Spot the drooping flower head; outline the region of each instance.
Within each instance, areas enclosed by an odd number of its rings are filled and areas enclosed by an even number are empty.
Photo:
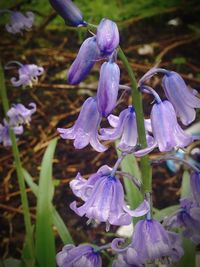
[[[185,83],[181,76],[177,73],[173,71],[168,71],[166,75],[163,78],[162,84],[166,95],[168,99],[172,104],[175,110],[177,115],[180,119],[183,124],[186,125],[190,124],[191,122],[195,120],[196,114],[194,107],[195,108],[200,108],[200,99],[194,95],[194,90],[190,90]]]
[[[10,33],[15,34],[20,32],[25,29],[25,30],[29,30],[32,27],[34,19],[34,14],[32,12],[28,12],[24,13],[27,15],[24,15],[20,12],[18,12],[10,11],[11,14],[10,19],[10,23],[5,26],[7,31]]]
[[[94,248],[89,245],[78,245],[80,246],[76,247],[73,245],[65,245],[62,250],[63,251],[59,252],[56,256],[56,260],[58,265],[58,267],[101,267],[102,265],[102,261],[100,256],[99,253],[94,250]]]
[[[109,224],[114,225],[127,225],[131,223],[131,216],[137,217],[142,216],[149,211],[149,203],[145,200],[137,209],[133,210],[128,209],[124,201],[124,193],[122,185],[118,178],[109,174],[105,174],[104,172],[100,172],[98,177],[88,179],[93,179],[92,183],[86,185],[84,189],[85,202],[82,206],[78,207],[76,201],[72,202],[70,205],[71,209],[75,212],[80,216],[84,215],[91,220],[94,220],[100,222],[105,222],[109,227]],[[89,192],[86,190],[89,189]]]
[[[79,115],[77,120],[74,125],[74,126],[68,129],[59,128],[57,129],[60,134],[61,138],[66,139],[74,139],[74,147],[77,149],[81,149],[85,147],[90,143],[93,148],[97,151],[100,152],[104,152],[107,148],[100,143],[98,139],[98,130],[101,119],[101,117],[98,111],[97,106],[96,98],[94,97],[89,97],[84,103],[82,107]]]
[[[83,26],[87,24],[83,19],[83,17],[80,10],[79,9],[71,0],[49,0],[49,1],[52,6],[60,16],[64,19],[66,24],[73,26]]]
[[[162,101],[154,104],[151,113],[151,119],[153,135],[156,140],[158,144],[159,149],[161,152],[168,151],[169,151],[176,147],[183,148],[190,144],[194,140],[193,137],[185,133],[180,126],[177,121],[175,110],[170,102],[166,100],[167,101]]]
[[[4,118],[3,123],[2,125],[0,122],[0,143],[2,143],[4,147],[8,146],[11,146],[11,140],[9,135],[9,131],[10,127],[7,121]],[[15,135],[21,135],[23,132],[23,126],[16,126],[12,127],[13,130]]]
[[[28,124],[30,123],[32,114],[35,113],[36,109],[36,104],[34,103],[30,103],[29,106],[32,109],[28,109],[22,104],[15,104],[8,110],[7,115],[9,118],[9,124],[12,125]]]
[[[70,67],[70,68],[67,75],[67,80],[69,83],[74,85],[80,83],[89,73],[92,68],[99,57],[100,53],[96,43],[96,37],[94,36],[95,37],[90,37],[85,40],[82,44],[76,58]]]
[[[97,93],[97,101],[98,109],[100,113],[103,117],[107,117],[112,111],[115,107],[116,106],[118,93],[120,76],[120,70],[118,66],[115,62],[110,61],[108,62],[104,62],[101,67],[100,71],[100,75]]]
[[[178,261],[183,254],[183,250],[181,246],[181,242],[178,234],[172,232],[166,231],[162,225],[157,221],[152,219],[150,220],[141,220],[137,223],[135,227],[131,244],[127,248],[122,250],[120,254],[120,258],[127,263],[127,266],[139,266],[153,260],[160,259],[164,257],[171,257],[172,261]]]
[[[138,136],[135,111],[133,107],[129,105],[129,107],[125,109],[120,113],[119,117],[112,114],[108,116],[108,120],[113,129],[107,128],[103,128],[100,130],[101,136],[100,134],[100,139],[105,140],[115,140],[121,138],[119,144],[116,146],[122,151],[128,152],[133,151],[135,155],[136,156],[142,156],[150,152],[154,149],[155,145],[154,139],[146,132],[147,141],[148,145],[148,148],[141,150],[136,151],[135,149],[137,145],[138,137]],[[144,123],[149,123],[147,119]]]
[[[23,87],[28,86],[32,87],[32,85],[38,81],[38,76],[42,75],[44,71],[43,67],[40,67],[34,64],[24,64],[26,65],[21,65],[19,69],[18,70],[19,77],[18,81],[16,77],[11,78],[11,81],[12,85],[16,87],[23,86]]]
[[[107,55],[105,54],[110,54],[118,47],[119,43],[119,32],[116,23],[108,19],[103,18],[100,23],[97,29],[97,44],[102,54]]]

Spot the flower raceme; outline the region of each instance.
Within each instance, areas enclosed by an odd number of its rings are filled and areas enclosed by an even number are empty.
[[[120,77],[120,70],[118,66],[115,62],[110,61],[108,62],[104,62],[101,67],[98,87],[97,94],[97,103],[98,109],[100,113],[103,117],[107,117],[112,111],[115,107],[117,102],[118,93]]]
[[[10,23],[5,26],[7,31],[12,34],[21,33],[22,30],[28,30],[32,27],[34,19],[34,14],[32,12],[28,12],[24,13],[27,15],[23,15],[21,12],[9,11],[11,14],[10,19]]]
[[[83,19],[83,17],[80,10],[79,9],[71,0],[49,0],[49,1],[52,6],[60,16],[64,19],[66,24],[77,27],[86,25],[87,24]]]
[[[67,75],[67,82],[73,85],[80,83],[88,74],[94,65],[97,60],[99,59],[100,53],[98,47],[97,48],[96,37],[94,36],[86,39],[81,46],[77,56],[76,58],[70,67],[70,68]]]
[[[168,71],[166,75],[164,75],[162,83],[165,93],[168,99],[172,104],[175,110],[177,115],[180,119],[183,124],[187,125],[194,121],[196,116],[196,113],[194,108],[200,108],[200,99],[194,95],[194,89],[193,91],[188,88],[181,76],[177,73],[173,71]]]
[[[32,87],[32,85],[38,81],[38,76],[40,76],[42,75],[44,71],[43,67],[40,67],[34,64],[28,64],[22,65],[20,62],[20,67],[18,70],[19,77],[18,81],[16,77],[11,78],[11,82],[14,87],[18,87],[21,86],[25,87],[28,86]],[[9,69],[8,65],[10,64],[8,63],[6,68]]]
[[[119,32],[116,23],[108,19],[103,18],[98,26],[97,31],[97,44],[100,50],[103,55],[110,54],[118,47],[119,43]]]
[[[102,265],[102,261],[100,255],[97,251],[93,250],[95,249],[89,245],[78,245],[80,246],[76,247],[73,245],[69,244],[64,246],[61,252],[60,252],[56,255],[56,259],[58,266],[59,267],[101,267]]]
[[[61,138],[66,139],[74,139],[74,147],[77,149],[81,149],[85,147],[90,143],[93,148],[97,151],[100,152],[104,152],[107,148],[100,143],[98,139],[98,130],[101,119],[101,117],[98,111],[97,106],[97,102],[95,97],[89,97],[84,103],[82,107],[79,115],[77,120],[74,125],[74,126],[68,129],[59,128],[57,129],[60,134]]]

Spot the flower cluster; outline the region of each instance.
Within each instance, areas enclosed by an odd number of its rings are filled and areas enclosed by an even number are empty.
[[[9,146],[11,145],[11,141],[9,133],[9,130],[12,129],[15,135],[22,135],[24,130],[23,127],[24,124],[28,124],[30,123],[32,114],[36,112],[36,104],[34,103],[30,103],[29,106],[31,109],[26,108],[23,104],[14,104],[8,111],[6,115],[7,118],[3,120],[3,124],[0,123],[0,143],[2,143],[4,147],[5,146]]]
[[[123,185],[118,177],[127,175],[117,170],[125,155],[133,153],[137,157],[144,156],[156,148],[163,152],[168,152],[178,148],[184,148],[199,138],[188,134],[182,129],[181,124],[188,125],[195,120],[196,113],[195,108],[200,108],[200,100],[196,95],[196,91],[189,89],[180,75],[175,72],[159,68],[151,68],[137,83],[140,93],[146,92],[152,95],[155,100],[148,119],[143,121],[145,127],[144,136],[146,135],[147,147],[141,146],[138,131],[139,127],[138,120],[138,115],[133,105],[126,106],[118,116],[112,114],[118,103],[119,89],[131,89],[126,86],[120,85],[120,69],[117,63],[119,40],[119,33],[116,23],[103,17],[93,34],[83,42],[75,59],[67,72],[67,82],[75,86],[85,79],[92,69],[96,61],[103,61],[100,68],[99,80],[96,95],[85,100],[74,126],[68,129],[58,128],[61,138],[74,140],[74,147],[79,150],[90,144],[97,152],[104,152],[107,148],[100,141],[115,140],[120,139],[118,146],[121,154],[113,167],[103,166],[87,180],[78,173],[75,179],[70,182],[70,186],[75,196],[80,198],[84,204],[80,205],[75,201],[70,204],[70,208],[81,217],[86,216],[89,222],[106,222],[106,230],[109,230],[110,225],[129,225],[134,217],[146,216],[135,225],[131,243],[126,248],[119,248],[118,243],[123,241],[115,238],[111,245],[112,250],[118,252],[118,257],[113,261],[112,267],[140,267],[147,263],[158,262],[164,263],[178,261],[183,254],[179,235],[171,231],[166,230],[160,222],[152,218],[151,207],[151,191],[145,192],[142,203],[133,211],[126,205]],[[195,243],[199,243],[200,236],[199,227],[200,209],[199,205],[200,189],[199,172],[192,175],[191,183],[193,199],[181,200],[181,208],[172,219],[171,225],[175,224],[185,228],[185,235],[191,237]],[[76,247],[67,244],[57,256],[58,267],[71,266],[102,266],[99,254],[91,245],[81,245]],[[92,26],[84,21],[80,11],[71,0],[50,0],[51,5],[64,19],[67,24],[74,26]],[[161,99],[157,92],[146,83],[149,79],[160,72],[163,76],[161,84],[165,93],[165,99]],[[101,119],[107,119],[111,128],[101,128]],[[136,185],[141,189],[141,184],[136,181]]]

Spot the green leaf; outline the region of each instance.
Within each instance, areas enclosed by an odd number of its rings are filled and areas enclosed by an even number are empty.
[[[176,211],[179,207],[179,205],[172,205],[174,206],[170,206],[166,208],[159,210],[156,211],[153,217],[157,220],[161,221],[166,217],[170,215]]]
[[[193,242],[188,239],[184,238],[183,239],[183,244],[184,254],[180,261],[178,265],[180,267],[195,267],[195,260],[196,248]]]
[[[190,188],[190,175],[188,171],[186,169],[183,174],[182,180],[181,191],[181,198],[190,196],[191,191]]]
[[[36,235],[35,240],[36,240],[35,244],[36,248],[36,258],[40,267],[56,267],[55,256],[55,243],[53,230],[52,225],[53,224],[52,219],[52,200],[53,196],[54,188],[52,181],[52,173],[53,157],[57,142],[57,139],[53,139],[48,146],[43,157],[40,174],[38,193],[37,203],[36,218]]]
[[[5,260],[4,261],[0,260],[0,267],[20,267],[21,265],[21,261],[13,258],[9,258]]]
[[[56,210],[52,205],[51,209],[52,211],[51,216],[52,214],[52,221],[55,226],[57,229],[59,235],[64,245],[65,244],[72,244],[74,243],[69,231],[66,226],[58,212]],[[30,174],[24,169],[23,168],[24,177],[26,182],[31,189],[35,196],[37,197],[38,195],[38,185],[37,185],[34,183],[32,178]]]

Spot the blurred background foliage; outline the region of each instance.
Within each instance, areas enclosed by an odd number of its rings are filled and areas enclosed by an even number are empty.
[[[85,20],[95,23],[98,23],[102,17],[108,17],[118,22],[121,26],[125,26],[135,20],[140,20],[140,19],[157,15],[161,15],[164,13],[170,13],[175,11],[180,10],[180,12],[194,13],[194,15],[198,16],[200,9],[200,5],[199,0],[143,0],[108,0],[110,1],[104,0],[93,1],[83,0],[75,0],[76,3],[82,11]],[[0,9],[10,8],[14,10],[20,8],[21,11],[31,10],[37,14],[36,23],[40,24],[44,17],[50,15],[53,10],[49,4],[48,0],[17,0],[19,1],[8,0],[6,1],[2,0],[0,3]],[[47,27],[53,28],[64,27],[63,22],[61,18],[57,16],[51,22]],[[6,16],[0,16],[0,24],[5,23]]]

